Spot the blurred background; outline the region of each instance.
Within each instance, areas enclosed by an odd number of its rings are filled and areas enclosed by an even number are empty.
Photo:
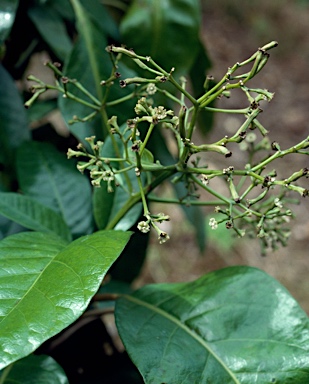
[[[203,19],[201,32],[212,66],[209,74],[219,80],[230,66],[249,57],[256,49],[273,40],[278,41],[278,47],[270,51],[270,60],[253,82],[259,87],[276,93],[274,99],[261,107],[264,111],[259,119],[269,131],[270,141],[278,141],[282,148],[287,148],[309,136],[309,0],[264,0],[240,1],[219,0],[215,2],[202,0]],[[206,272],[232,265],[248,265],[260,268],[276,278],[293,294],[305,311],[309,314],[309,261],[308,257],[309,237],[309,199],[300,199],[300,205],[291,207],[297,217],[291,222],[292,234],[287,247],[270,253],[265,257],[261,257],[259,243],[254,240],[233,238],[224,226],[213,232],[208,225],[209,217],[213,216],[211,208],[206,210],[205,226],[207,233],[207,243],[205,251],[201,254],[195,242],[194,230],[184,219],[181,209],[174,206],[159,205],[157,209],[169,213],[172,217],[167,229],[172,238],[163,245],[159,245],[155,236],[151,239],[149,254],[141,276],[136,282],[137,286],[151,282],[176,281],[186,281],[195,279]],[[279,174],[286,175],[288,171],[298,170],[309,165],[308,157],[303,156],[291,156],[277,160],[274,166]],[[227,115],[216,114],[213,128],[208,138],[210,142],[228,132],[229,127],[240,123]],[[236,92],[226,103],[231,107],[241,108],[243,100]]]

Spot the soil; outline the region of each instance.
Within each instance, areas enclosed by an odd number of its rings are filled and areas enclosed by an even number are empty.
[[[308,71],[309,45],[308,23],[309,15],[309,1],[264,0],[245,2],[238,0],[232,2],[227,0],[218,0],[214,3],[203,1],[203,24],[202,37],[213,65],[211,73],[217,80],[221,78],[228,68],[236,62],[246,59],[260,47],[269,42],[275,40],[279,43],[278,47],[270,52],[271,56],[267,64],[254,81],[253,85],[275,92],[275,98],[268,104],[263,105],[263,113],[260,120],[269,131],[269,140],[279,142],[282,148],[290,147],[307,137],[309,133],[309,75]],[[151,282],[176,281],[186,281],[196,279],[201,275],[210,271],[232,265],[246,265],[260,268],[276,278],[287,288],[298,301],[304,310],[309,314],[309,263],[308,258],[309,232],[309,198],[305,199],[301,198],[300,205],[291,207],[296,216],[291,224],[292,232],[288,247],[269,253],[267,257],[261,257],[259,244],[253,240],[243,239],[223,244],[219,237],[209,233],[206,250],[201,254],[195,242],[193,228],[184,222],[182,211],[176,207],[157,207],[165,212],[168,210],[171,218],[168,229],[171,238],[166,244],[159,246],[155,237],[151,239],[150,252],[141,277],[136,283],[136,287]],[[277,174],[288,176],[295,171],[309,166],[307,157],[293,155],[275,163]],[[235,121],[226,115],[222,116],[216,115],[212,132],[206,141],[211,142],[217,137],[221,138]],[[236,93],[232,97],[229,106],[240,108],[245,107],[243,99]]]

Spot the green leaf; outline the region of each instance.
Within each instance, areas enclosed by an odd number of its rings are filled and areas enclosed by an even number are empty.
[[[201,207],[196,206],[192,206],[188,207],[184,205],[181,205],[181,208],[189,221],[192,225],[194,229],[197,243],[201,252],[205,249],[206,237],[204,222],[204,215]],[[152,151],[155,155],[155,158],[159,158],[163,165],[175,164],[175,161],[168,148],[164,139],[159,131],[156,131],[151,139],[151,147]],[[187,194],[187,190],[182,182],[177,183],[172,183],[172,186],[176,193],[178,198],[183,199]]]
[[[14,22],[15,18],[16,11],[18,7],[19,1],[17,0],[2,0],[0,4],[0,46],[1,46],[7,37],[10,32],[12,26]]]
[[[41,355],[42,356],[31,355],[16,362],[5,369],[0,377],[0,384],[10,384],[12,383],[19,384],[69,384],[68,380],[63,370],[52,357]]]
[[[78,0],[72,0],[71,2],[75,12],[77,20],[77,27],[79,34],[78,38],[70,54],[65,62],[63,70],[68,77],[77,79],[87,90],[100,100],[102,100],[103,94],[103,90],[100,85],[100,81],[109,77],[111,72],[111,65],[107,58],[107,54],[105,50],[107,43],[106,37],[98,27],[92,21],[86,9],[82,6]],[[98,115],[86,124],[78,122],[68,126],[71,131],[78,139],[82,141],[88,136],[95,135],[98,139],[102,139],[106,133],[105,123],[102,120],[100,115]],[[94,109],[61,96],[59,99],[59,107],[66,121],[72,120],[73,115],[83,118],[93,112]],[[68,90],[78,97],[82,98],[88,102],[92,101],[80,91],[75,88],[68,85]]]
[[[53,111],[57,108],[57,101],[54,99],[49,99],[51,100],[37,101],[27,110],[27,116],[30,122],[34,122],[39,120],[46,116],[48,114]]]
[[[62,217],[53,210],[26,196],[15,193],[10,193],[0,192],[0,214],[29,229],[45,232],[50,232],[56,234],[65,240],[70,241],[71,237],[70,231]]]
[[[208,274],[195,281],[189,283],[149,285],[141,289],[131,296],[122,297],[116,304],[116,323],[123,342],[130,356],[140,371],[146,383],[159,384],[164,383],[173,384],[212,383],[217,384],[254,384],[284,383],[303,384],[309,382],[309,324],[308,317],[286,290],[275,280],[263,272],[254,268],[244,267],[231,267]]]
[[[91,187],[86,176],[79,173],[76,168],[74,162],[67,159],[65,155],[60,153],[52,146],[46,143],[32,142],[28,142],[20,147],[17,154],[17,169],[19,185],[23,193],[35,199],[41,203],[61,214],[74,236],[83,235],[92,231]]]
[[[94,188],[93,193],[93,199],[92,203],[93,207],[93,213],[96,225],[100,229],[104,229],[108,223],[113,205],[113,203],[115,196],[115,192],[111,193],[108,192],[106,185],[102,184],[100,188]]]
[[[38,6],[33,6],[29,8],[28,13],[30,18],[41,35],[44,41],[48,44],[55,54],[60,60],[64,60],[71,50],[72,48],[72,44],[67,32],[66,27],[64,22],[59,15],[54,9],[47,5],[42,5]]]
[[[13,362],[29,354],[45,341],[59,332],[78,318],[87,307],[91,298],[97,291],[107,271],[120,254],[130,237],[130,233],[114,231],[101,231],[91,235],[82,237],[67,245],[56,236],[44,233],[34,232],[22,233],[8,237],[0,242],[0,289],[1,293],[0,302],[0,369]]]
[[[117,181],[119,185],[113,193],[108,193],[106,183],[102,182],[101,187],[94,190],[93,199],[93,207],[95,220],[99,229],[104,229],[115,217],[121,210],[129,200],[133,194],[139,191],[139,189],[135,171],[132,169],[125,174],[117,175]],[[142,211],[142,203],[137,203],[115,224],[114,228],[116,229],[125,231],[131,228],[136,222],[140,216]],[[100,154],[103,157],[116,157],[114,147],[110,136],[107,138]],[[117,145],[122,149],[119,149],[120,153],[123,151],[123,145],[119,139],[120,138],[115,138],[116,145]],[[153,155],[146,149],[146,159]],[[113,166],[118,167],[117,163],[112,163]],[[145,179],[144,174],[142,174],[142,179]],[[122,130],[125,127],[121,127]]]
[[[118,28],[116,23],[106,7],[102,3],[95,0],[81,0],[81,3],[84,9],[86,9],[91,19],[97,26],[97,27],[101,29],[104,34],[113,38],[113,40],[119,41],[120,39]]]
[[[134,0],[132,4],[121,23],[120,28],[124,43],[140,55],[150,56],[168,71],[174,66],[179,73],[186,73],[191,67],[198,52],[200,17],[201,14],[199,2],[195,0]]]
[[[116,216],[130,198],[130,194],[126,185],[126,178],[121,182],[124,184],[117,187],[114,192],[110,193],[107,192],[107,187],[103,181],[101,187],[94,190],[93,199],[93,211],[96,224],[99,229],[104,229]],[[137,203],[127,212],[123,216],[114,226],[115,229],[125,231],[131,228],[136,222],[140,216],[142,211],[142,203]],[[134,188],[134,192],[138,192],[138,190],[135,172],[136,171],[132,170],[128,172],[127,171],[128,177]]]
[[[94,10],[84,6],[77,0],[71,0],[77,19],[77,27],[79,36],[70,55],[66,60],[63,71],[70,78],[76,79],[93,95],[100,101],[103,99],[106,89],[100,85],[100,82],[109,78],[112,71],[112,64],[109,55],[106,51],[107,41],[106,35],[93,16],[89,11]],[[85,137],[95,135],[97,139],[103,139],[107,136],[106,117],[104,111],[97,114],[95,118],[84,123],[78,122],[68,126],[70,130],[80,141],[84,141]],[[80,104],[73,100],[61,96],[59,99],[59,107],[66,122],[71,121],[73,116],[77,116],[83,118],[96,111],[90,107]],[[109,100],[117,99],[126,95],[130,90],[115,86],[110,89]],[[127,110],[133,111],[133,106],[132,102],[122,103],[121,111],[117,105],[117,116],[125,115],[126,120],[128,115]],[[68,83],[68,90],[78,97],[88,102],[92,101],[80,91]],[[118,69],[123,78],[134,76],[134,72],[127,69],[121,62]],[[109,112],[109,116],[113,114],[112,107]]]
[[[25,110],[20,96],[13,80],[6,70],[0,64],[0,81],[1,85],[0,100],[0,140],[1,144],[0,159],[0,163],[6,164],[8,168],[13,168],[14,157],[14,153],[16,149],[21,143],[30,138]]]
[[[199,41],[199,47],[198,54],[191,68],[190,73],[190,78],[193,90],[196,98],[202,96],[207,90],[204,89],[204,84],[206,77],[209,73],[208,72],[211,67],[211,62],[201,41]],[[211,130],[213,123],[213,119],[214,115],[213,112],[205,111],[207,110],[203,109],[199,111],[198,120],[198,126],[199,130],[203,135],[207,135]],[[209,106],[214,107],[215,102],[212,102]],[[213,80],[209,82],[213,83]]]

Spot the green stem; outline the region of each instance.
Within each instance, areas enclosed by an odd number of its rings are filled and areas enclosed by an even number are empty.
[[[137,177],[138,185],[140,190],[140,194],[143,206],[144,214],[145,217],[148,217],[150,213],[148,207],[144,192],[143,187],[140,176]]]
[[[133,92],[121,98],[107,102],[105,104],[106,107],[109,107],[117,105],[133,98],[136,96],[135,92]]]
[[[215,191],[211,188],[210,188],[202,183],[196,176],[193,175],[191,176],[195,183],[202,187],[205,190],[209,193],[225,203],[226,204],[231,205],[229,204],[234,203],[234,201],[232,202],[230,199],[226,198],[219,193]]]
[[[193,201],[186,199],[181,200],[177,199],[172,199],[160,198],[156,196],[152,195],[148,195],[147,199],[153,202],[157,202],[169,204],[173,204],[184,205],[189,206],[187,205],[202,206],[216,206],[222,204],[222,200],[203,201],[199,201],[193,200]]]
[[[142,158],[142,154],[147,144],[150,137],[155,126],[155,124],[151,123],[147,131],[146,137],[145,138],[140,148],[139,153]]]
[[[140,191],[130,196],[128,199],[112,219],[107,225],[105,229],[113,229],[116,225],[132,207],[142,199]],[[159,185],[165,180],[171,176],[176,172],[175,167],[173,171],[169,170],[163,172],[155,179],[148,185],[143,188],[143,193],[146,195],[155,188]]]

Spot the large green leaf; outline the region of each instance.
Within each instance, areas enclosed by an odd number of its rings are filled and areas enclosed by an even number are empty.
[[[20,147],[17,154],[17,168],[20,187],[24,194],[36,199],[41,203],[53,209],[61,214],[74,236],[83,235],[92,231],[91,194],[91,187],[85,175],[81,175],[77,170],[73,161],[68,160],[65,155],[60,153],[52,146],[46,143],[32,142],[28,142]]]
[[[99,2],[96,0],[80,0],[81,3],[84,9],[86,9],[89,16],[97,26],[101,29],[103,34],[112,37],[113,40],[118,41],[120,38],[117,24],[112,16],[109,12],[107,8],[103,4],[103,2]]]
[[[15,149],[24,141],[30,138],[25,110],[20,96],[13,80],[6,70],[0,65],[0,81],[1,85],[0,100],[0,139],[1,145],[0,158],[0,162],[8,166],[8,168],[13,168],[14,154]]]
[[[200,8],[199,1],[195,0],[134,0],[126,15],[123,19],[120,28],[124,43],[128,46],[131,47],[138,53],[145,56],[149,55],[168,71],[174,66],[179,73],[186,73],[192,65],[198,52],[199,46]]]
[[[0,369],[34,351],[37,347],[49,338],[59,332],[78,318],[87,307],[91,298],[97,291],[107,271],[120,254],[130,237],[130,233],[117,231],[101,231],[91,235],[81,237],[68,245],[56,236],[44,233],[34,232],[21,233],[6,238],[0,242],[0,289],[1,293],[0,302]]]
[[[71,240],[71,235],[68,227],[61,216],[53,210],[26,196],[15,193],[10,193],[0,192],[0,214],[25,227],[26,228],[38,231],[54,233],[66,240]]]
[[[40,356],[31,355],[16,362],[5,369],[0,377],[0,383],[3,384],[51,384],[69,384],[68,380],[63,370],[53,358],[44,355]]]
[[[216,384],[259,384],[280,383],[303,384],[309,382],[309,324],[308,317],[285,289],[275,280],[263,272],[254,268],[244,267],[231,267],[208,274],[193,282],[187,283],[150,285],[141,289],[131,296],[125,296],[116,303],[116,321],[120,335],[129,354],[143,376],[145,383],[160,384],[164,383],[173,384],[211,383]]]
[[[30,18],[45,41],[48,44],[55,54],[60,60],[64,60],[69,53],[72,47],[71,41],[66,30],[66,27],[64,22],[59,15],[54,9],[47,5],[41,5],[39,6],[34,6],[29,8],[28,13]]]
[[[106,51],[107,39],[103,29],[98,23],[97,17],[92,16],[95,8],[91,5],[90,9],[77,0],[71,0],[76,16],[79,35],[72,51],[65,63],[63,71],[70,78],[76,79],[93,95],[100,101],[102,100],[104,93],[106,89],[100,85],[101,80],[105,80],[110,77],[112,69],[112,64],[109,55]],[[103,111],[86,123],[78,122],[68,126],[71,131],[78,139],[82,141],[88,136],[95,135],[99,140],[107,136],[106,117]],[[80,104],[73,100],[67,98],[59,97],[59,107],[63,115],[66,122],[71,121],[73,116],[77,116],[82,119],[95,111],[91,107]],[[123,89],[117,85],[110,90],[109,97],[111,101],[127,94],[131,90]],[[117,108],[117,115],[125,115],[126,120],[129,115],[126,111],[132,111],[133,107],[132,103],[126,103],[122,105],[121,109]],[[128,77],[133,77],[135,74],[120,63],[118,70],[121,74],[123,78]],[[77,96],[88,102],[92,101],[80,91],[68,84],[68,89]]]
[[[76,16],[79,35],[71,53],[65,62],[63,72],[70,78],[75,78],[91,93],[100,100],[103,98],[103,90],[100,85],[100,81],[109,77],[111,68],[108,61],[106,67],[106,54],[105,49],[107,45],[106,37],[98,27],[92,20],[87,11],[78,0],[71,1]],[[84,138],[89,136],[94,135],[98,138],[104,137],[104,130],[105,125],[100,116],[99,116],[86,124],[78,122],[73,125],[69,125],[69,128],[76,137],[80,140],[84,140]],[[59,107],[64,117],[65,121],[71,120],[74,115],[82,118],[95,111],[89,107],[71,100],[59,97]],[[77,96],[89,102],[92,101],[80,91],[73,87],[68,86],[68,89]]]

